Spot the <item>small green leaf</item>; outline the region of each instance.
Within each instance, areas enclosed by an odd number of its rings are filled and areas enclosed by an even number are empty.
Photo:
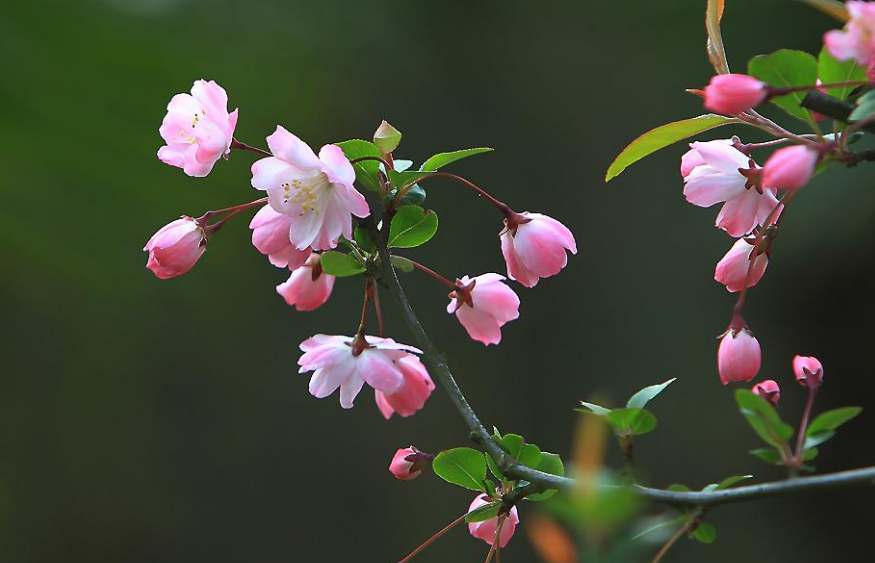
[[[814,447],[810,448],[806,448],[803,455],[803,461],[809,461],[814,459],[818,456],[819,452],[818,448]]]
[[[681,484],[673,484],[668,487],[669,492],[670,491],[675,492],[691,492],[691,490],[688,486]]]
[[[659,523],[648,528],[632,537],[630,541],[634,541],[652,532],[662,528],[683,523],[688,519],[688,515],[680,515],[678,517],[660,522]]]
[[[827,84],[866,80],[866,68],[861,66],[853,59],[843,62],[836,59],[829,53],[828,49],[824,47],[819,54],[818,63],[818,76],[822,83]],[[846,99],[855,88],[854,86],[840,86],[827,88],[828,94],[842,100]]]
[[[496,484],[491,480],[487,478],[483,482],[486,494],[489,498],[499,498],[496,489]],[[487,460],[489,459],[489,456],[486,456]]]
[[[865,119],[875,114],[875,89],[864,94],[857,99],[857,106],[851,113],[849,117],[849,121],[857,121]]]
[[[752,478],[754,475],[737,475],[726,478],[717,485],[717,490],[721,490],[729,488],[741,481]]]
[[[586,407],[590,411],[595,414],[602,417],[606,416],[610,414],[611,410],[592,403],[581,401],[582,406]],[[581,411],[578,409],[581,412],[587,412],[585,411]]]
[[[400,189],[410,184],[414,184],[423,178],[429,176],[433,172],[411,171],[407,171],[401,172],[393,171],[389,173],[389,177],[392,184],[396,189]]]
[[[646,404],[664,390],[669,385],[677,379],[673,378],[663,383],[646,387],[637,392],[627,401],[627,408],[640,409],[644,408]]]
[[[540,456],[540,460],[536,468],[537,470],[554,475],[560,476],[564,476],[564,466],[560,456],[556,454],[547,452],[541,452]],[[538,502],[546,500],[556,494],[556,489],[551,489],[540,493],[529,495],[527,498],[532,501]]]
[[[473,148],[441,153],[434,155],[424,162],[420,169],[422,171],[435,171],[447,165],[462,159],[479,154],[490,152],[495,149],[484,147],[479,148]]]
[[[485,488],[483,482],[486,477],[486,461],[483,453],[471,448],[461,447],[443,451],[436,456],[432,464],[434,472],[440,477],[449,483],[473,490],[485,492]]]
[[[433,237],[438,227],[438,218],[435,212],[431,210],[426,211],[417,206],[406,206],[399,209],[393,218],[390,226],[389,239],[388,243],[389,247],[411,248],[422,245]]]
[[[497,517],[502,502],[494,502],[484,505],[466,514],[465,521],[468,523],[480,522]]]
[[[605,177],[606,183],[623,172],[628,166],[661,149],[689,137],[726,124],[738,122],[735,118],[712,114],[707,114],[691,118],[669,123],[655,128],[643,134],[631,142],[615,159],[610,166]]]
[[[499,480],[504,481],[505,477],[498,467],[497,465],[490,455],[486,455],[486,459],[488,468],[491,473]]]
[[[818,64],[816,59],[811,55],[802,51],[783,49],[770,54],[754,56],[748,63],[748,74],[777,88],[785,88],[815,84],[818,76]],[[806,121],[810,124],[814,123],[811,112],[805,108],[801,107],[801,103],[808,91],[798,91],[782,96],[773,97],[771,101],[792,115]]]
[[[774,407],[762,398],[745,389],[736,390],[736,399],[741,412],[758,435],[768,444],[780,449],[788,445],[787,442],[793,433],[793,428],[782,422]]]
[[[405,273],[411,273],[414,269],[413,263],[408,259],[404,257],[396,255],[392,255],[390,258],[390,261],[394,269],[401,271]]]
[[[840,426],[858,416],[862,411],[862,407],[844,407],[825,412],[816,417],[810,424],[806,432],[806,436],[812,436],[825,430],[829,431],[833,431],[839,428]]]
[[[344,277],[356,275],[364,272],[366,268],[351,254],[346,254],[335,251],[330,251],[321,253],[320,258],[321,266],[324,272],[339,277]]]
[[[805,440],[804,447],[806,449],[812,448],[821,444],[827,441],[836,435],[835,431],[829,430],[823,430],[807,436]]]
[[[356,175],[356,179],[358,183],[367,189],[373,191],[378,191],[379,187],[378,174],[380,165],[379,161],[370,159],[360,161],[353,164]],[[370,142],[358,139],[336,143],[343,151],[345,156],[350,160],[354,160],[363,157],[380,157],[381,153],[377,146]]]
[[[776,450],[768,448],[762,448],[749,451],[750,454],[768,463],[776,465],[783,465],[783,461],[781,458],[780,453]]]
[[[357,226],[354,231],[354,237],[355,241],[359,247],[369,253],[372,253],[376,251],[376,247],[372,239],[370,232],[365,228],[361,226]]]
[[[701,491],[704,492],[710,492],[718,490],[719,486],[719,484],[714,483],[704,486]]]
[[[707,544],[712,544],[717,538],[717,533],[716,529],[712,524],[704,523],[699,524],[692,534],[692,537],[702,543]]]
[[[655,429],[657,425],[657,419],[653,414],[644,409],[614,409],[605,417],[608,422],[615,430],[618,435],[639,435],[648,433]]]

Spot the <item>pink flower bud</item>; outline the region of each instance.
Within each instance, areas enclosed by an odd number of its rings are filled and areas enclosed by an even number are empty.
[[[465,276],[457,281],[457,289],[449,294],[450,302],[447,307],[447,312],[456,316],[471,338],[486,345],[499,343],[501,339],[501,327],[508,322],[519,317],[520,299],[513,290],[503,283],[505,277],[494,273],[488,273],[472,278]]]
[[[143,250],[149,252],[149,256],[146,267],[154,273],[159,279],[167,279],[179,276],[189,271],[205,251],[207,240],[204,230],[194,218],[184,216],[163,227],[150,238]]]
[[[714,279],[720,283],[725,285],[728,291],[733,292],[741,291],[745,286],[749,269],[751,268],[751,256],[754,246],[751,241],[744,238],[739,238],[717,265],[715,271]],[[750,279],[747,287],[754,287],[763,276],[768,264],[768,256],[764,253],[758,255],[754,261]]]
[[[408,417],[424,407],[426,401],[435,388],[434,384],[422,362],[415,356],[409,355],[395,361],[395,365],[401,372],[404,378],[404,382],[398,390],[390,394],[385,393],[379,390],[375,391],[375,400],[379,410],[387,420],[394,414],[404,417]]]
[[[763,166],[763,184],[771,188],[790,190],[801,188],[809,181],[813,174],[819,158],[818,152],[806,146],[799,145],[782,148],[773,153]]]
[[[252,243],[261,253],[267,255],[271,264],[280,267],[295,270],[304,264],[313,250],[309,247],[304,250],[299,250],[290,242],[290,229],[293,219],[287,215],[278,213],[269,205],[265,205],[253,218],[249,226],[252,231]]]
[[[793,364],[794,374],[798,383],[803,386],[815,389],[819,388],[822,382],[824,373],[822,364],[818,359],[812,356],[802,356],[796,355],[793,360]]]
[[[765,399],[774,406],[778,405],[780,398],[780,389],[777,383],[773,380],[765,380],[754,385],[751,390],[755,394]]]
[[[766,99],[768,91],[766,84],[750,76],[741,74],[725,74],[714,76],[704,90],[706,109],[720,114],[735,115],[746,111],[757,106]]]
[[[422,453],[413,446],[397,450],[389,466],[389,470],[396,479],[403,480],[412,480],[418,477],[421,473],[423,468],[430,460],[432,456]]]
[[[721,381],[725,385],[731,382],[746,382],[751,380],[758,374],[761,363],[761,350],[758,342],[750,330],[746,328],[728,330],[721,340],[718,351],[718,369]]]
[[[505,220],[505,228],[500,234],[502,252],[507,264],[509,278],[517,281],[527,287],[534,287],[540,279],[558,274],[567,264],[566,250],[577,253],[576,242],[570,230],[557,220],[543,214],[523,212]]]
[[[331,295],[335,281],[335,276],[325,273],[322,269],[319,254],[311,254],[304,265],[294,271],[286,282],[277,286],[276,291],[285,300],[288,305],[293,306],[299,311],[311,311],[323,305]]]
[[[470,534],[474,537],[483,540],[491,546],[494,542],[499,521],[499,517],[505,519],[501,527],[499,542],[499,547],[504,548],[512,537],[519,522],[519,518],[517,509],[514,505],[506,516],[499,516],[480,522],[472,522],[468,524]],[[469,507],[468,513],[480,507],[491,503],[492,499],[488,498],[484,493],[475,498]]]

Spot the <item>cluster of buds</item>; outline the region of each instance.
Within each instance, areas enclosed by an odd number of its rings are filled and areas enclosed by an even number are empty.
[[[821,362],[816,358],[812,356],[800,356],[798,355],[793,358],[792,365],[796,382],[810,391],[816,392],[822,384],[824,371]],[[751,390],[755,394],[765,399],[774,406],[778,406],[781,395],[781,391],[777,382],[771,379],[767,379],[754,385]]]

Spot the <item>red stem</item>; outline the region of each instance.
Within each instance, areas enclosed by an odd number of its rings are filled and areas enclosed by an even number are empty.
[[[259,148],[248,145],[239,141],[235,138],[233,138],[230,147],[232,149],[237,149],[249,151],[269,157],[274,156],[270,152]]]
[[[817,89],[850,86],[864,86],[874,84],[869,81],[846,81],[842,82],[833,83],[797,86],[782,88],[770,88],[769,92],[771,96],[780,96],[799,91],[804,91]]]
[[[433,270],[411,259],[407,258],[411,263],[414,267],[428,274],[442,283],[452,289],[456,289],[456,284],[452,282],[448,279],[442,276]]]
[[[464,521],[467,514],[464,514],[445,527],[420,545],[416,549],[398,563],[407,563],[428,546],[458,525]]]
[[[371,277],[371,285],[373,296],[379,331],[380,337],[385,338],[385,331],[380,302],[379,298],[378,287],[375,281]]]
[[[435,172],[416,180],[420,183],[426,179],[443,177],[457,181],[475,191],[494,205],[507,216],[517,215],[509,206],[493,197],[487,192],[475,184],[464,178],[454,174],[443,172]],[[414,184],[412,183],[400,189],[393,200],[393,204],[397,204],[400,200]]]
[[[817,391],[817,387],[809,387],[809,392],[808,396],[801,420],[797,438],[796,449],[794,460],[794,464],[796,468],[800,467],[802,465],[804,456],[804,447],[805,437],[813,405]]]

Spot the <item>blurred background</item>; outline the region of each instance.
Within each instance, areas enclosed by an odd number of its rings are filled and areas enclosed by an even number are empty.
[[[386,469],[394,449],[412,444],[431,452],[466,443],[466,430],[441,389],[414,418],[384,421],[366,391],[351,411],[342,411],[336,396],[320,401],[307,394],[307,376],[297,374],[298,342],[317,332],[352,334],[363,288],[356,281],[339,280],[329,304],[312,313],[293,313],[273,289],[287,278],[251,246],[246,218],[228,224],[192,273],[163,283],[146,270],[142,246],[155,230],[181,214],[193,215],[256,198],[248,169],[255,155],[235,153],[206,179],[190,178],[156,159],[166,102],[199,78],[216,79],[241,111],[236,137],[258,146],[279,122],[313,145],[369,137],[384,117],[405,134],[397,156],[421,162],[435,152],[486,144],[497,151],[460,163],[455,169],[517,208],[546,212],[570,225],[581,249],[564,273],[521,293],[521,319],[506,326],[500,348],[475,344],[445,311],[446,290],[423,275],[408,275],[404,280],[427,329],[446,352],[467,396],[486,423],[523,434],[544,449],[569,455],[581,398],[617,404],[638,388],[676,376],[679,380],[652,405],[660,428],[638,441],[636,451],[646,481],[660,487],[679,481],[697,487],[733,474],[753,473],[759,481],[783,475],[745,453],[759,444],[716,374],[716,336],[725,329],[734,299],[712,279],[714,265],[732,242],[712,226],[716,212],[685,204],[678,169],[681,145],[662,151],[605,185],[603,172],[626,143],[652,126],[701,113],[701,102],[682,90],[705,84],[712,73],[704,53],[703,1],[592,2],[548,0],[410,1],[2,0],[0,4],[0,142],[3,148],[0,220],[2,338],[0,342],[0,560],[24,563],[66,561],[173,562],[396,561],[466,509],[472,497],[429,474],[409,484],[395,481]],[[868,409],[821,449],[820,472],[873,464],[874,382],[871,365],[875,220],[872,166],[830,171],[807,186],[782,227],[768,274],[751,295],[746,316],[764,346],[763,374],[783,384],[782,416],[796,422],[805,396],[793,383],[790,362],[795,353],[816,354],[827,367],[818,410],[858,403]],[[870,555],[869,518],[857,518],[875,501],[875,491],[859,489],[726,506],[709,515],[720,537],[713,547],[683,540],[668,557],[673,561],[857,561]],[[459,185],[434,181],[426,203],[438,212],[444,226],[417,258],[449,276],[504,270],[498,242],[500,215]],[[723,30],[731,65],[741,70],[750,56],[786,47],[818,52],[823,31],[839,25],[805,5],[785,0],[729,3]],[[486,545],[458,529],[420,555],[418,561],[482,561]],[[525,533],[518,533],[502,558],[507,562],[538,561]],[[402,342],[412,340],[390,302],[385,303],[389,332]],[[747,141],[761,138],[725,128],[702,138],[742,133]],[[609,443],[609,463],[619,463],[616,447]],[[523,525],[536,510],[521,509]]]

